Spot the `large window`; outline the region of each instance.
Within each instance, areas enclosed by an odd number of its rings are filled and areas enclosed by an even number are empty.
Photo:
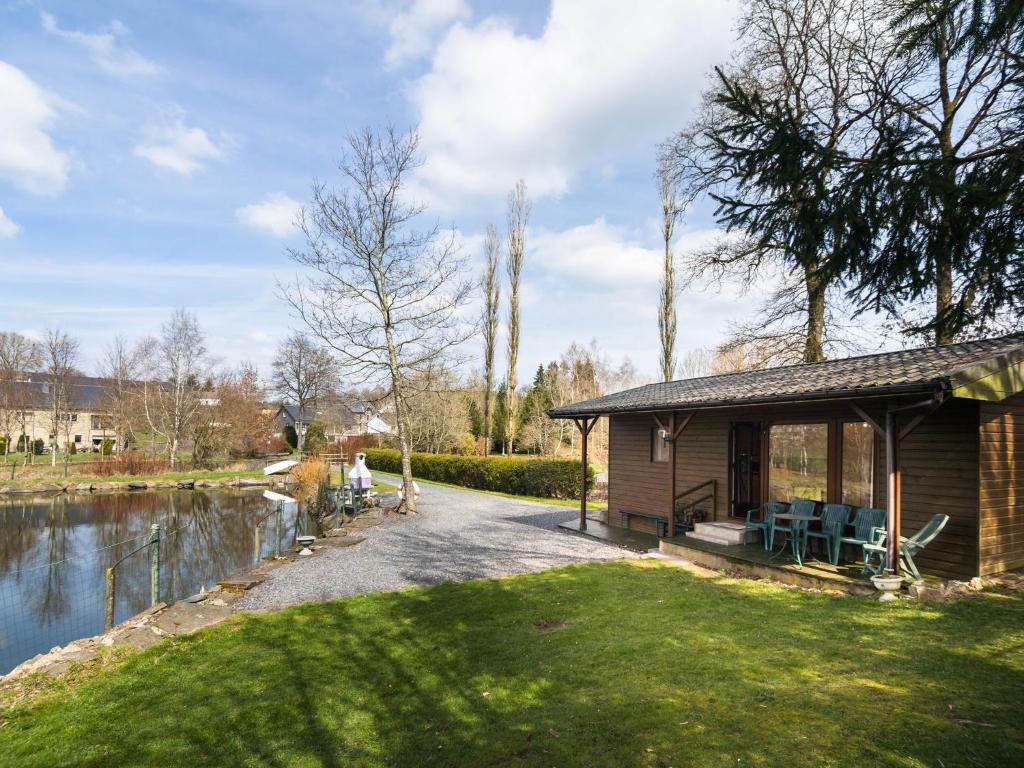
[[[771,426],[769,434],[769,499],[789,502],[796,498],[805,498],[823,501],[826,497],[828,468],[828,425],[823,423],[810,424],[780,424]]]
[[[873,507],[874,469],[874,449],[875,441],[873,428],[868,424],[860,422],[842,424],[842,502],[857,507]]]

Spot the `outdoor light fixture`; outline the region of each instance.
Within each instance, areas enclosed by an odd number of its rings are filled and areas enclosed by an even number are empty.
[[[667,442],[669,441],[669,433],[667,429],[662,428],[658,430],[658,436],[663,440]]]

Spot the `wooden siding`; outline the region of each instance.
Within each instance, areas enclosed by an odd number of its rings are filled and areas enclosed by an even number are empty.
[[[984,575],[1024,566],[1024,394],[1018,394],[998,403],[981,403],[979,427],[980,515],[979,546],[980,573]]]
[[[978,574],[978,496],[979,468],[978,405],[975,401],[952,400],[925,419],[901,445],[903,534],[908,536],[926,523],[936,512],[950,515],[950,523],[916,560],[926,572],[962,579]],[[729,499],[729,429],[731,422],[750,421],[762,423],[831,422],[834,437],[841,422],[859,420],[847,403],[809,403],[796,406],[715,409],[697,412],[677,442],[677,492],[712,478],[719,482],[715,519],[727,519]],[[651,414],[611,416],[609,428],[609,524],[624,525],[619,510],[665,515],[668,507],[668,464],[651,462],[651,430],[654,424]],[[876,439],[875,506],[885,506],[884,444]],[[634,517],[629,527],[655,533],[654,521]],[[884,408],[878,403],[864,406],[869,415],[881,422]],[[838,501],[838,479],[830,480],[829,500]],[[767,489],[767,463],[762,461],[762,488]],[[833,479],[838,477],[837,467],[832,467]],[[912,417],[903,415],[903,425]]]
[[[921,528],[938,512],[951,518],[941,533],[914,559],[922,571],[949,578],[966,579],[978,574],[978,401],[952,399],[929,416],[899,445],[901,477],[901,534],[908,537]],[[875,475],[881,480],[877,493],[878,507],[886,505],[884,445],[878,448],[879,468]],[[912,414],[902,414],[899,421],[901,428],[912,418]]]

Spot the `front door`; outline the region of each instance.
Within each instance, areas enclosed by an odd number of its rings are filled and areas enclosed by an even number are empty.
[[[745,516],[748,510],[757,506],[761,503],[760,482],[760,425],[752,422],[738,422],[731,425],[730,443],[731,447],[730,482],[730,513],[735,516]]]

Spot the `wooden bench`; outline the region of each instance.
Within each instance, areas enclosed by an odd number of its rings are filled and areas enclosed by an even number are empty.
[[[629,529],[629,522],[631,518],[636,517],[652,520],[656,522],[657,537],[662,538],[666,535],[667,520],[663,517],[658,515],[647,513],[632,511],[628,511],[619,509],[619,514],[624,520],[626,529]]]

